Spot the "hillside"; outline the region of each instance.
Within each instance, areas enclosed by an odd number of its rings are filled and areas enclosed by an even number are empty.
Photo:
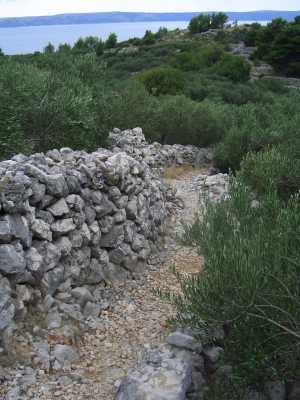
[[[158,399],[249,400],[299,400],[300,340],[299,244],[300,240],[300,91],[286,85],[286,79],[300,79],[300,17],[291,22],[276,20],[266,26],[259,24],[225,27],[226,14],[195,17],[187,30],[161,28],[155,33],[148,30],[143,37],[120,42],[113,32],[105,41],[98,37],[81,38],[74,44],[47,45],[41,53],[10,56],[0,51],[0,399],[124,400]],[[284,84],[274,77],[284,77]]]
[[[76,24],[116,23],[125,22],[139,22],[162,21],[180,21],[189,20],[194,16],[198,14],[198,12],[177,13],[150,13],[128,12],[100,12],[98,13],[70,14],[65,14],[49,16],[45,16],[12,18],[0,18],[0,28],[30,26],[53,25]],[[300,14],[300,11],[280,11],[271,10],[267,11],[233,12],[227,12],[230,20],[249,21],[269,21],[275,18],[283,18],[287,20],[293,20],[296,16]]]

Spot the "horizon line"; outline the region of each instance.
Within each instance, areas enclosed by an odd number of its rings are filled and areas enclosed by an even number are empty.
[[[267,12],[300,12],[300,9],[296,9],[292,10],[288,9],[281,10],[275,9],[258,9],[256,10],[252,10],[236,11],[232,10],[228,11],[222,10],[198,11],[200,10],[180,11],[122,11],[118,10],[114,11],[99,11],[77,12],[68,12],[55,14],[33,15],[16,16],[2,17],[0,15],[0,20],[7,19],[35,18],[51,17],[55,17],[69,15],[77,15],[100,14],[110,14],[114,13],[125,14],[130,14],[134,13],[139,14],[179,14],[200,13],[198,14],[205,13],[221,12],[228,13],[244,13]]]

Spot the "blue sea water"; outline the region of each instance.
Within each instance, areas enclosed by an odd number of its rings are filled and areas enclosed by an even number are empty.
[[[96,36],[100,37],[105,40],[111,32],[115,32],[118,36],[119,41],[123,41],[133,37],[143,37],[147,29],[156,33],[161,26],[167,27],[170,30],[178,28],[183,29],[188,26],[189,21],[159,21],[157,22],[139,22],[88,24],[64,25],[36,26],[9,28],[0,28],[0,47],[4,53],[9,55],[18,54],[32,53],[36,51],[42,51],[45,46],[50,42],[56,47],[62,43],[74,44],[79,37]],[[244,21],[240,23],[250,23],[255,21]]]
[[[9,55],[16,54],[32,53],[36,51],[41,51],[50,42],[56,46],[62,43],[74,44],[79,37],[94,36],[98,36],[105,40],[111,32],[115,32],[118,36],[118,41],[123,41],[133,37],[143,37],[147,28],[155,32],[162,26],[172,29],[178,28],[182,29],[187,27],[189,21],[179,21],[169,22],[160,21],[158,22],[112,23],[90,24],[37,26],[10,28],[0,28],[0,47],[4,53]]]

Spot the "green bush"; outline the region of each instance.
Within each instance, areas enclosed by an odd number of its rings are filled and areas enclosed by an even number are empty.
[[[116,33],[110,33],[110,34],[105,42],[105,48],[107,49],[111,49],[116,47],[118,40]]]
[[[58,48],[57,52],[59,53],[66,54],[70,54],[70,53],[72,50],[71,46],[67,43],[61,43],[58,47]]]
[[[179,71],[173,68],[169,67],[158,67],[146,71],[138,76],[138,80],[144,84],[149,93],[157,96],[160,95],[170,94],[174,95],[179,93],[183,91],[184,85],[184,78],[183,74]]]
[[[244,28],[244,34],[243,39],[246,45],[247,46],[255,47],[253,46],[255,46],[263,28],[261,24],[257,23],[252,23],[249,28],[248,26],[245,30]]]
[[[128,40],[129,45],[130,44],[134,45],[135,46],[139,46],[143,44],[141,43],[143,43],[141,38],[135,37]]]
[[[146,30],[145,34],[142,40],[142,43],[145,45],[150,45],[155,44],[157,38],[155,34],[150,30]]]
[[[211,28],[214,29],[219,29],[224,28],[225,25],[229,18],[227,14],[223,12],[219,12],[217,13],[212,13],[211,16]]]
[[[289,93],[289,89],[280,81],[275,79],[269,78],[267,79],[261,79],[256,82],[256,86],[263,90],[260,92],[262,93],[268,91],[269,91],[275,94],[287,94]]]
[[[73,52],[79,54],[83,54],[92,52],[96,52],[97,47],[98,49],[99,44],[99,42],[101,47],[102,40],[97,37],[91,36],[88,37],[84,38],[79,38],[76,42],[73,47]]]
[[[167,28],[165,27],[160,27],[156,34],[155,34],[157,39],[161,40],[162,39],[167,36],[169,32]]]
[[[13,155],[17,153],[21,153],[25,154],[29,153],[32,148],[28,139],[26,139],[19,120],[15,112],[15,108],[13,103],[9,99],[10,95],[5,88],[2,87],[0,82],[0,160],[9,158]]]
[[[224,13],[222,12],[218,12],[220,13],[204,14],[200,14],[197,16],[192,18],[192,19],[189,24],[188,28],[191,34],[193,34],[205,32],[209,30],[210,29],[220,29],[224,28],[225,25],[228,20],[228,16]]]
[[[210,67],[220,61],[224,53],[223,47],[213,44],[209,45],[204,47],[196,51],[195,50],[191,51],[184,52],[177,55],[172,62],[175,67],[179,68],[184,71],[198,71],[202,69]]]
[[[205,74],[189,74],[188,79],[186,79],[185,92],[186,95],[196,101],[200,101],[207,99],[214,101],[227,103],[235,105],[243,105],[249,103],[263,103],[261,104],[273,103],[273,92],[280,94],[286,93],[285,89],[280,83],[277,87],[277,81],[275,81],[274,88],[272,82],[264,84],[264,81],[258,82],[235,83],[227,79],[217,75]]]
[[[225,54],[220,61],[215,67],[215,72],[220,75],[226,77],[230,79],[234,82],[244,82],[249,80],[250,76],[251,67],[249,63],[241,57],[229,54]]]
[[[245,183],[251,186],[257,193],[262,194],[268,193],[271,190],[276,191],[279,196],[284,199],[289,199],[291,195],[295,194],[300,191],[300,142],[298,141],[297,145],[287,149],[281,147],[277,148],[272,148],[256,154],[250,152],[241,163],[241,170],[240,174]]]
[[[179,276],[182,291],[179,295],[170,293],[166,295],[177,307],[176,324],[197,328],[202,331],[203,340],[214,342],[213,330],[225,327],[228,336],[225,340],[225,356],[234,368],[234,373],[247,385],[252,384],[256,385],[269,379],[288,379],[296,377],[300,366],[300,350],[298,345],[300,337],[300,316],[299,312],[300,290],[299,286],[300,270],[299,244],[300,236],[300,204],[298,198],[291,198],[287,204],[282,203],[277,197],[274,191],[270,190],[260,199],[259,206],[253,206],[253,196],[250,189],[237,180],[231,183],[230,197],[216,206],[208,203],[202,218],[186,229],[184,239],[186,244],[196,246],[205,260],[204,271],[196,275]]]
[[[108,133],[112,128],[116,127],[123,129],[133,128],[137,126],[142,126],[145,134],[150,140],[155,140],[159,139],[155,135],[154,127],[157,122],[155,117],[158,105],[158,101],[156,97],[150,95],[143,85],[135,79],[124,84],[120,87],[100,92],[95,100],[97,133],[100,136],[96,143],[101,143],[103,137],[106,137]]]
[[[2,134],[16,130],[16,138],[24,138],[24,152],[28,146],[34,151],[43,151],[53,147],[59,147],[68,146],[78,148],[91,148],[93,140],[93,133],[96,128],[94,124],[94,109],[92,95],[88,87],[83,85],[80,79],[65,75],[59,78],[47,71],[43,71],[31,65],[24,65],[9,61],[0,65],[0,84],[2,100],[0,106],[0,114]],[[16,146],[15,151],[19,151],[20,146]]]
[[[192,18],[189,24],[189,26],[188,28],[191,34],[195,34],[205,32],[209,30],[211,26],[211,20],[209,15],[201,14],[200,15]]]
[[[265,27],[261,28],[255,38],[255,42],[257,49],[255,56],[264,60],[271,64],[275,69],[281,73],[297,77],[300,77],[300,54],[299,50],[300,40],[300,23],[297,17],[294,22],[288,22],[280,18],[277,18],[270,23]]]
[[[206,146],[217,142],[222,137],[225,117],[222,107],[203,102],[200,104],[189,99],[184,96],[167,96],[160,99],[159,109],[156,115],[156,124],[157,135],[162,142],[170,144],[178,143],[183,144],[192,144],[200,146]]]
[[[47,54],[53,54],[55,52],[55,48],[53,44],[49,42],[47,46],[44,49],[44,53]]]
[[[231,169],[235,170],[239,169],[240,163],[244,156],[249,152],[258,152],[270,146],[287,144],[290,148],[295,148],[299,145],[300,131],[300,94],[296,91],[292,91],[283,96],[273,95],[272,102],[265,103],[263,107],[259,104],[251,103],[239,107],[233,106],[227,106],[227,113],[228,117],[226,127],[226,132],[222,140],[216,147],[215,157],[217,166],[222,169]]]

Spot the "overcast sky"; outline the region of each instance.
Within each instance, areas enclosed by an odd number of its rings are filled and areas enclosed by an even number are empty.
[[[213,10],[236,11],[259,10],[300,10],[300,0],[199,0],[105,0],[0,0],[0,17],[26,16],[33,15],[46,15],[64,13],[75,13],[105,11],[147,11],[160,12],[167,11],[171,12],[182,11],[206,11]]]

